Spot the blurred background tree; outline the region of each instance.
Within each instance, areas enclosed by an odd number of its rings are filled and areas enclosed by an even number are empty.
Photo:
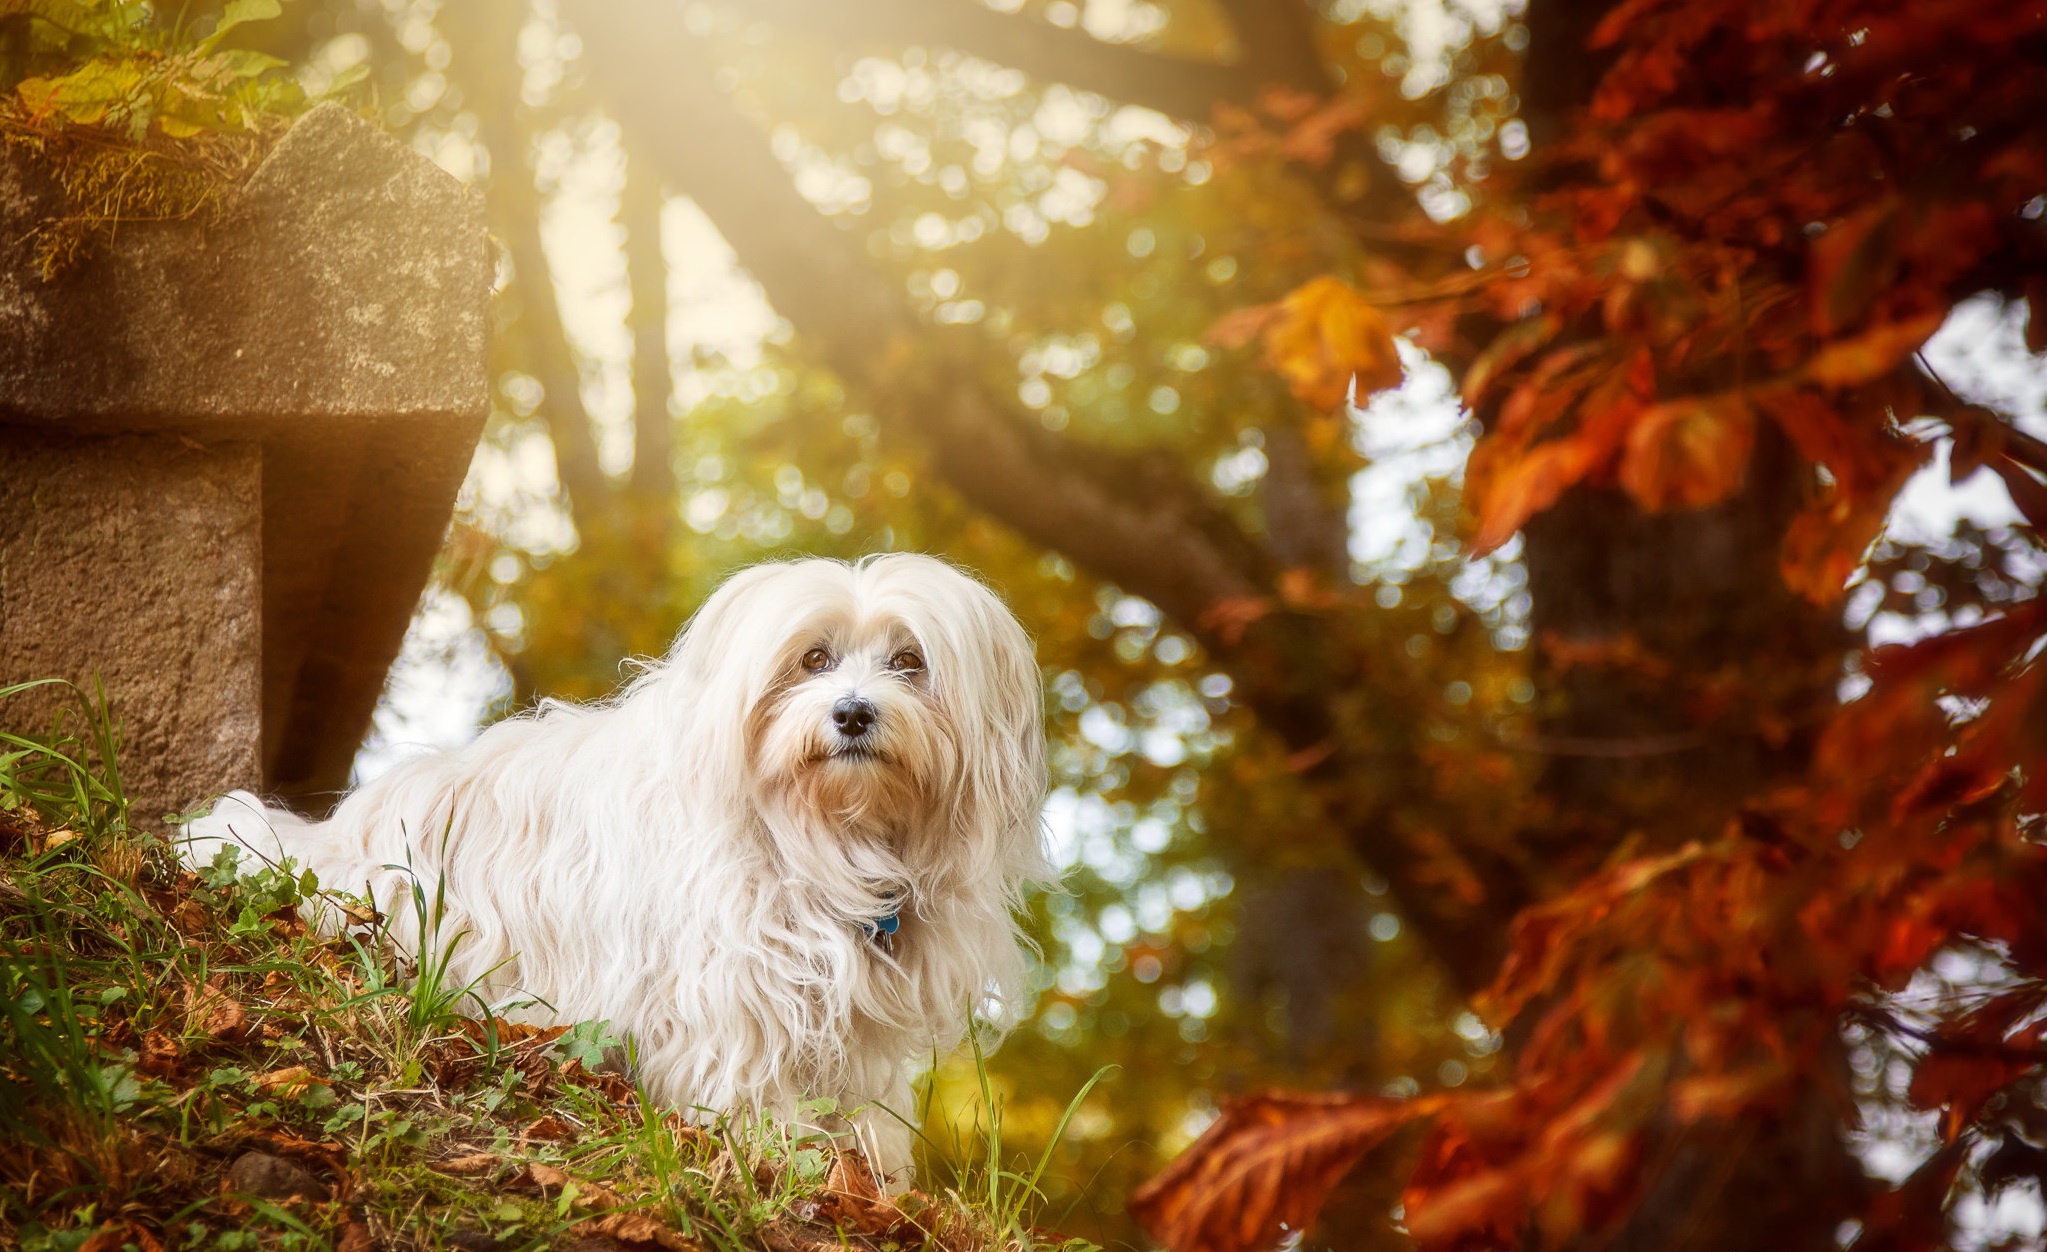
[[[1530,1068],[1529,1056],[1682,1032],[1628,1015],[1674,983],[1647,928],[1603,951],[1597,985],[1525,963],[1542,931],[1606,871],[1697,847],[1854,843],[1845,819],[1814,834],[1787,818],[1843,701],[1867,690],[1867,646],[1994,622],[2038,587],[2041,459],[2016,415],[2037,410],[2042,241],[2043,28],[2037,4],[1542,0],[444,0],[300,0],[236,37],[298,65],[309,93],[342,87],[487,197],[500,248],[495,414],[413,652],[440,668],[396,677],[383,738],[418,732],[406,686],[503,664],[500,708],[609,691],[623,656],[657,653],[725,572],[763,557],[912,548],[949,554],[999,585],[1039,640],[1053,724],[1051,831],[1071,891],[1037,902],[1045,962],[1034,1019],[994,1060],[1011,1136],[1029,1145],[1098,1066],[1116,1064],[1060,1149],[1051,1218],[1077,1235],[1135,1240],[1120,1201],[1211,1121],[1220,1095],[1275,1083],[1407,1097],[1497,1080],[1549,1084],[1548,1139],[1438,1131],[1415,1199],[1473,1182],[1430,1216],[1432,1241],[1833,1247],[1880,1179],[1976,1197],[1979,1239],[1999,1232],[1981,1162],[2013,1142],[2040,1156],[2030,1121],[1963,1137],[1905,1096],[1928,1026],[1883,1016],[1887,983],[1859,965],[1824,986],[1861,988],[1856,1023],[1826,996],[1746,1016],[1763,983],[1734,975],[1683,1004],[1699,1018],[1793,1037],[1801,1060],[1710,1106],[1735,1128],[1671,1114],[1687,1059],[1591,1075]],[[1402,1170],[1356,1170],[1319,1226],[1332,1243],[1398,1246]],[[1542,1029],[1472,1009],[1513,950]],[[1943,976],[1950,1008],[2008,974],[2004,941]],[[1549,1154],[1579,1170],[1536,1198],[1489,1165]],[[1928,463],[1951,466],[1964,495],[1895,524]],[[1931,366],[1983,355],[1958,398]],[[969,1098],[956,1060],[939,1068],[941,1105]],[[1961,304],[1947,346],[1913,352]]]

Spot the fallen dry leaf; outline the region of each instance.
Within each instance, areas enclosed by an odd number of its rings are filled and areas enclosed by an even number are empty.
[[[316,1082],[321,1083],[326,1081],[314,1075],[303,1065],[293,1065],[268,1072],[256,1077],[255,1083],[265,1094],[278,1098],[292,1098],[301,1094]]]
[[[336,1252],[370,1252],[374,1246],[374,1241],[368,1226],[360,1221],[350,1220],[343,1228],[336,1242]]]
[[[909,1222],[906,1214],[884,1195],[878,1180],[862,1155],[852,1151],[841,1151],[834,1157],[814,1218],[821,1223],[870,1235],[886,1234]]]
[[[243,1005],[227,995],[224,989],[224,976],[217,976],[203,985],[188,983],[185,998],[187,1029],[215,1040],[224,1040],[240,1035],[245,1029],[247,1017]]]
[[[188,937],[199,937],[205,934],[208,928],[209,920],[206,908],[196,900],[187,898],[178,903],[169,918],[178,931]]]
[[[523,1131],[525,1138],[559,1142],[568,1140],[574,1136],[574,1129],[559,1118],[552,1115],[544,1115],[526,1126]]]
[[[140,1057],[138,1067],[142,1072],[159,1077],[173,1076],[179,1069],[182,1053],[177,1040],[167,1031],[159,1029],[150,1032],[141,1039],[139,1049]]]
[[[99,1228],[79,1247],[79,1252],[119,1252],[126,1245],[132,1244],[141,1252],[164,1252],[162,1243],[148,1230],[134,1221],[123,1223],[109,1223]]]
[[[760,1240],[769,1252],[843,1252],[845,1246],[837,1237],[784,1222],[777,1222],[762,1228],[759,1233]]]
[[[439,1172],[462,1176],[476,1176],[495,1172],[501,1159],[493,1153],[485,1152],[456,1157],[436,1163],[433,1167]]]
[[[585,1221],[572,1228],[571,1233],[583,1237],[597,1236],[608,1237],[629,1245],[656,1246],[675,1252],[697,1252],[702,1246],[699,1242],[681,1234],[643,1212],[618,1212]]]
[[[505,1186],[511,1190],[536,1191],[544,1198],[551,1198],[573,1184],[576,1189],[575,1203],[594,1211],[601,1211],[622,1207],[625,1202],[618,1194],[599,1184],[577,1179],[557,1167],[541,1162],[529,1162]]]

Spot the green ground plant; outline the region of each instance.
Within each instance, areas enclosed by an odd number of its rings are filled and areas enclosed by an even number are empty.
[[[880,1252],[1081,1249],[1032,1225],[1045,1163],[1004,1160],[999,1103],[961,1111],[962,1131],[930,1189],[891,1197],[828,1132],[843,1111],[819,1101],[793,1124],[764,1118],[693,1119],[661,1106],[604,1062],[630,1050],[600,1022],[543,1029],[490,1016],[473,986],[454,986],[445,971],[456,937],[431,938],[411,961],[396,952],[364,902],[330,894],[292,863],[249,865],[226,852],[198,870],[179,865],[168,842],[130,827],[118,773],[119,726],[101,693],[77,691],[76,706],[40,737],[5,735],[0,774],[0,1243],[32,1252],[459,1248],[471,1252],[568,1246],[669,1252],[870,1248]],[[423,935],[439,935],[446,899],[417,883],[412,900]],[[301,913],[333,908],[357,924],[335,937],[306,926]]]

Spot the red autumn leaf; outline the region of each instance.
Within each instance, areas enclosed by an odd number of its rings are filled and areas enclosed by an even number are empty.
[[[1975,1119],[1985,1103],[2017,1078],[2042,1064],[2040,1041],[2045,1023],[2018,1024],[2036,1016],[2043,1006],[2041,989],[2033,985],[1997,997],[1965,1016],[1943,1026],[1928,1043],[1928,1051],[1915,1068],[1907,1097],[1921,1109],[1945,1109],[1949,1115],[1949,1141]]]
[[[2005,485],[2014,504],[2030,524],[2039,530],[2047,531],[2047,487],[2025,467],[2008,455],[2000,454],[1989,459],[1988,463]]]
[[[527,1125],[522,1132],[527,1139],[550,1141],[567,1141],[573,1138],[575,1134],[574,1129],[561,1119],[550,1114],[536,1119]]]
[[[1954,1183],[1974,1144],[1964,1139],[1949,1143],[1897,1187],[1878,1193],[1861,1219],[1863,1230],[1856,1242],[1857,1246],[1901,1252],[1950,1248],[1947,1210]]]
[[[1279,606],[1269,597],[1242,596],[1223,599],[1208,606],[1201,614],[1198,622],[1204,629],[1213,631],[1226,642],[1233,645],[1241,641],[1251,626],[1271,614]]]
[[[1596,452],[1576,437],[1548,441],[1520,451],[1503,444],[1485,443],[1472,455],[1468,481],[1479,523],[1470,544],[1473,555],[1482,556],[1506,542],[1531,517],[1552,505],[1567,489],[1582,480],[1598,462]]]
[[[1874,432],[1851,426],[1827,400],[1811,390],[1777,389],[1757,393],[1756,400],[1791,440],[1806,461],[1825,467],[1843,492],[1854,498],[1879,486],[1885,480],[1884,454],[1889,436],[1880,429]]]
[[[2015,432],[1989,411],[1978,406],[1964,405],[1947,415],[1951,434],[1949,469],[1950,485],[1957,486],[1993,460],[2004,455],[2015,442]]]
[[[1497,383],[1509,376],[1517,365],[1535,352],[1546,346],[1561,328],[1561,320],[1552,314],[1517,323],[1496,337],[1464,372],[1461,390],[1466,406],[1476,410],[1486,403]]]
[[[167,1030],[157,1029],[143,1036],[138,1049],[140,1056],[138,1067],[142,1072],[159,1077],[174,1077],[180,1068],[182,1051],[175,1037]]]
[[[1630,428],[1620,470],[1620,482],[1637,504],[1647,512],[1708,507],[1734,493],[1743,481],[1754,442],[1754,417],[1745,400],[1735,394],[1681,399],[1656,405],[1643,412]]]
[[[1404,1126],[1443,1107],[1441,1098],[1399,1100],[1363,1095],[1322,1095],[1273,1092],[1232,1101],[1204,1134],[1165,1170],[1139,1188],[1128,1203],[1131,1214],[1172,1252],[1261,1252],[1310,1224],[1343,1174],[1365,1153]]]
[[[1895,277],[1898,266],[1896,229],[1897,200],[1886,198],[1843,219],[1815,240],[1810,252],[1808,281],[1813,330],[1823,338],[1835,336],[1864,319]]]
[[[1780,1091],[1786,1078],[1786,1069],[1782,1063],[1773,1058],[1764,1062],[1739,1069],[1689,1075],[1673,1083],[1670,1092],[1670,1108],[1675,1117],[1686,1122],[1713,1119],[1730,1121],[1749,1113],[1755,1106],[1772,1098]]]

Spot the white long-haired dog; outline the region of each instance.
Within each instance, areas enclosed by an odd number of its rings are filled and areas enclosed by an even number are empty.
[[[881,1170],[906,1176],[911,1063],[961,1039],[975,1010],[1000,1023],[1018,1008],[1026,964],[1014,915],[1026,883],[1048,877],[1039,821],[1045,783],[1040,682],[1027,635],[990,590],[936,558],[897,553],[850,564],[820,558],[756,566],[731,577],[699,610],[670,651],[608,701],[584,707],[553,703],[490,728],[464,750],[415,757],[349,795],[326,822],[307,822],[237,791],[185,829],[188,860],[207,863],[223,842],[313,869],[326,887],[368,894],[405,952],[420,951],[409,891],[446,892],[439,944],[461,934],[447,975],[458,986],[476,978],[493,1002],[538,1002],[524,1017],[566,1023],[602,1019],[631,1041],[638,1075],[655,1098],[684,1108],[793,1114],[806,1097],[836,1099]]]

